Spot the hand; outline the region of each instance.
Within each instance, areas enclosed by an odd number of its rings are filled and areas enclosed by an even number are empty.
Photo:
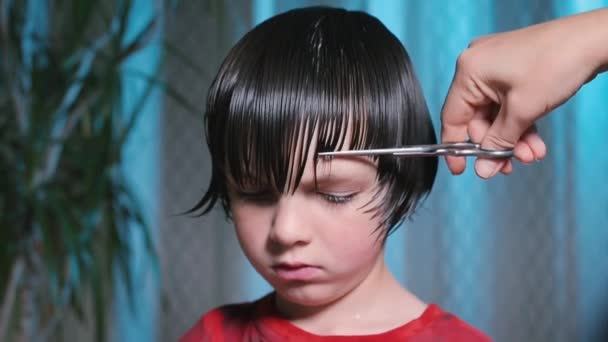
[[[536,131],[534,122],[573,96],[583,84],[590,80],[608,64],[608,14],[608,10],[602,9],[556,20],[513,31],[491,35],[477,39],[459,56],[455,74],[441,113],[443,142],[456,142],[470,140],[481,143],[482,148],[495,150],[514,149],[515,158],[524,163],[542,159],[546,154],[546,145]],[[512,170],[512,160],[477,159],[475,169],[480,177],[489,178],[500,172],[508,175]],[[464,157],[446,157],[447,164],[453,174],[461,174],[466,166]]]

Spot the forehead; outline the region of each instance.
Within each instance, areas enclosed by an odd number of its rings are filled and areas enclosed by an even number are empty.
[[[315,165],[314,161],[309,161],[305,167],[301,182],[320,181],[326,181],[338,178],[342,180],[351,179],[373,180],[378,175],[377,162],[370,158],[360,157],[348,157],[330,158],[319,157]]]

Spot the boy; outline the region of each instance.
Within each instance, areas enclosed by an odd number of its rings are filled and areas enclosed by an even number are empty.
[[[274,287],[274,292],[255,302],[225,306],[209,312],[183,337],[181,341],[323,341],[346,340],[369,341],[489,341],[483,334],[435,305],[427,305],[400,285],[387,269],[383,259],[384,243],[389,233],[414,211],[422,198],[431,190],[437,167],[437,158],[351,157],[347,158],[318,158],[318,152],[435,143],[436,139],[426,105],[406,52],[397,39],[376,19],[364,13],[316,7],[289,11],[269,19],[245,35],[229,53],[210,89],[206,117],[207,136],[212,160],[212,178],[208,191],[194,209],[206,214],[219,201],[234,224],[241,247],[254,268]]]

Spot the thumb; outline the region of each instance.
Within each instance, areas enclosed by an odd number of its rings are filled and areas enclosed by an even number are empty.
[[[460,86],[456,76],[451,86],[441,111],[441,139],[442,143],[467,141],[468,135],[467,127],[470,121],[473,118],[474,110],[471,105],[464,100],[462,96],[463,91]],[[461,174],[464,170],[466,166],[466,160],[462,157],[447,156],[446,160],[448,167],[453,174]]]
[[[523,119],[519,108],[514,108],[517,106],[510,106],[508,101],[502,105],[496,118],[481,141],[481,148],[491,150],[504,150],[513,149],[520,138],[533,123]],[[478,175],[483,178],[490,178],[496,175],[506,164],[508,160],[500,159],[489,159],[479,158],[475,164],[475,170]]]

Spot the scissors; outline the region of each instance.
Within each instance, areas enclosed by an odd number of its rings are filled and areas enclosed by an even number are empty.
[[[414,145],[396,148],[371,149],[325,152],[318,153],[319,156],[369,156],[390,155],[398,157],[419,157],[442,156],[471,156],[494,159],[507,159],[513,157],[513,150],[490,150],[481,148],[480,144],[469,142],[458,142],[456,143],[433,144],[427,145]]]

